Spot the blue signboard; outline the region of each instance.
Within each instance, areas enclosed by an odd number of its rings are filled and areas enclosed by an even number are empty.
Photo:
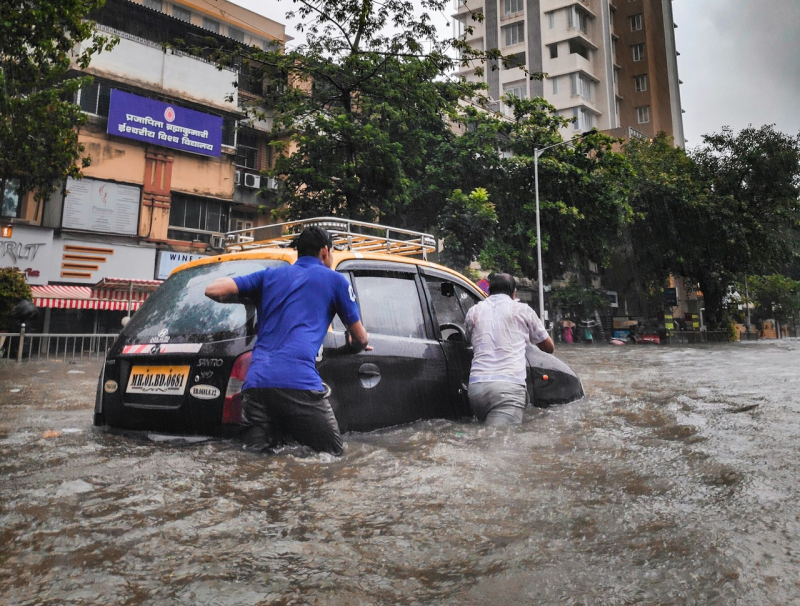
[[[112,89],[111,92],[107,133],[193,153],[217,157],[221,156],[222,118],[159,101]]]

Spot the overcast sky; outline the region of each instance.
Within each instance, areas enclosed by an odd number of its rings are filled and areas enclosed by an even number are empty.
[[[700,146],[702,134],[719,132],[724,125],[737,131],[751,124],[756,127],[774,123],[779,131],[796,136],[800,127],[800,0],[673,0],[673,6],[677,49],[679,53],[679,76],[683,83],[681,89],[686,145],[690,147]]]
[[[685,134],[689,148],[701,145],[701,135],[719,132],[725,125],[737,131],[750,125],[775,124],[778,130],[793,136],[800,131],[800,0],[673,0],[679,68]],[[297,6],[289,0],[232,0],[238,4],[277,21],[286,23],[285,13]],[[443,37],[449,35],[448,16],[440,15]],[[287,33],[295,37],[299,36],[289,23]]]

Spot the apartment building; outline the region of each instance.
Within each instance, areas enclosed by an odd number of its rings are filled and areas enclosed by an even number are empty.
[[[76,101],[88,116],[78,135],[92,161],[81,180],[68,179],[45,204],[37,204],[30,193],[20,196],[15,204],[4,205],[0,241],[0,267],[16,267],[25,273],[34,290],[35,303],[44,310],[42,330],[79,332],[118,331],[121,317],[137,308],[156,284],[183,262],[215,253],[221,234],[269,222],[269,216],[258,210],[272,205],[276,186],[262,174],[271,167],[271,120],[247,120],[245,106],[263,106],[264,87],[281,85],[279,74],[272,79],[254,75],[246,61],[222,69],[200,54],[178,50],[179,45],[213,48],[223,45],[281,49],[288,39],[284,25],[225,0],[106,0],[105,5],[90,15],[103,33],[119,37],[119,43],[113,50],[95,56],[85,73],[95,77],[92,85],[79,91]]]
[[[509,94],[527,98],[542,97],[555,106],[562,116],[577,120],[563,132],[564,137],[594,128],[622,137],[651,137],[661,130],[673,135],[678,146],[684,143],[671,0],[455,0],[454,31],[476,49],[500,49],[505,56],[513,58],[511,64],[494,63],[485,66],[482,76],[475,75],[476,63],[461,69],[459,74],[471,81],[483,80],[488,86],[488,95],[496,101]],[[530,72],[547,74],[543,80],[533,80],[517,65],[526,67]],[[475,14],[483,15],[483,21],[472,19]],[[508,112],[508,108],[498,103],[498,109]]]

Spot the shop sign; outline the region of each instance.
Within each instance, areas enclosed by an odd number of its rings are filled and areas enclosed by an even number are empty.
[[[155,248],[133,245],[123,245],[92,241],[55,238],[54,243],[53,263],[54,267],[52,279],[70,283],[92,285],[104,278],[118,278],[147,280],[152,279],[156,256]]]
[[[110,99],[109,116],[107,130],[108,134],[119,136],[179,150],[208,156],[221,157],[222,118],[171,104],[112,89]]]
[[[36,285],[43,285],[48,283],[50,261],[53,242],[53,230],[18,225],[13,227],[12,237],[0,241],[0,268],[13,267],[24,273],[29,284]]]
[[[112,234],[137,235],[141,192],[141,187],[87,178],[79,180],[67,178],[62,221],[62,227]]]
[[[161,280],[166,280],[173,270],[187,262],[206,257],[207,255],[190,254],[177,252],[165,251],[160,251],[158,259],[158,266],[155,278]]]

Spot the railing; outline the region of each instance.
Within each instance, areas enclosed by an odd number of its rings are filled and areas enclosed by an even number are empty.
[[[427,259],[427,254],[436,251],[436,241],[433,235],[384,225],[334,217],[318,217],[256,227],[229,232],[225,236],[225,248],[227,252],[241,251],[264,248],[285,248],[290,246],[294,240],[305,227],[316,225],[324,228],[330,233],[335,249],[363,252],[372,252],[404,256],[421,255],[423,259]]]
[[[85,359],[100,359],[104,357],[117,338],[118,334],[57,334],[53,333],[37,334],[26,334],[24,324],[19,333],[0,333],[0,359],[19,362],[36,360]]]

